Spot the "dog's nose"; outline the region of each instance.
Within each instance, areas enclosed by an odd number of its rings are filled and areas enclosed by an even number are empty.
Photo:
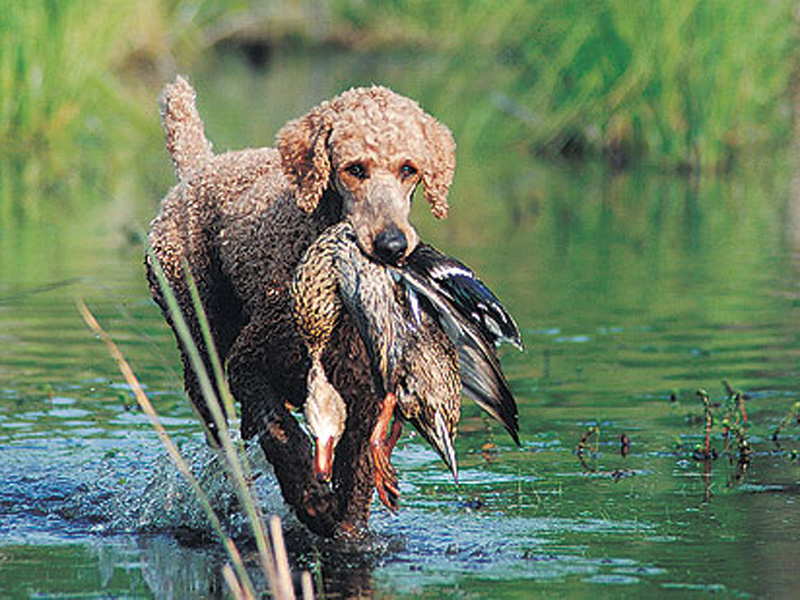
[[[374,252],[377,258],[385,263],[396,264],[404,255],[408,247],[408,242],[406,236],[400,229],[395,226],[391,226],[377,234],[374,243]]]

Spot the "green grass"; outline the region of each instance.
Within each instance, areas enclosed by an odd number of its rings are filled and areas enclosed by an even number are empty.
[[[482,134],[517,138],[536,154],[581,156],[606,154],[616,164],[644,161],[669,169],[728,170],[740,156],[768,145],[789,141],[792,129],[792,84],[798,68],[796,4],[788,0],[753,2],[746,0],[649,0],[641,3],[624,0],[556,0],[492,2],[488,0],[466,0],[437,4],[383,0],[369,5],[343,0],[337,3],[341,17],[358,28],[366,39],[380,39],[381,22],[396,23],[384,31],[384,43],[420,43],[452,53],[455,73],[469,65],[468,77],[453,77],[451,98],[456,102],[477,92],[490,97],[498,115],[472,117],[483,125]]]
[[[121,50],[116,32],[126,19],[128,11],[124,5],[117,6],[112,2],[96,2],[30,0],[25,2],[4,0],[0,9],[0,35],[3,51],[0,55],[0,136],[4,148],[27,150],[45,144],[48,140],[75,136],[85,127],[93,128],[88,116],[109,99],[110,69]]]
[[[306,33],[297,24],[325,17],[320,2],[292,3],[281,2],[263,3],[252,0],[36,0],[0,0],[0,151],[30,152],[68,142],[98,139],[106,142],[118,133],[120,123],[152,116],[152,101],[162,82],[187,69],[197,57],[219,42],[240,35],[277,38]]]
[[[236,18],[241,2],[218,0],[99,0],[95,2],[84,0],[0,0],[0,143],[0,150],[28,152],[51,148],[63,150],[63,143],[107,144],[119,134],[123,123],[129,127],[144,119],[144,104],[149,117],[152,102],[138,102],[146,95],[139,89],[149,75],[161,72],[167,77],[179,62],[188,63],[207,46],[208,32],[225,23],[224,13]],[[145,93],[152,101],[152,89]]]
[[[214,45],[255,25],[261,32],[254,35],[287,36],[308,20],[305,13],[321,14],[320,3],[265,3],[249,0],[0,0],[0,181],[22,182],[21,186],[0,185],[0,222],[16,218],[36,218],[59,203],[64,196],[94,196],[84,204],[96,206],[96,198],[116,198],[121,181],[135,168],[143,181],[152,175],[147,162],[163,151],[158,127],[156,98],[163,83],[179,72],[187,72],[195,61]],[[287,14],[277,13],[288,6]],[[77,193],[61,194],[66,189]]]
[[[420,101],[441,113],[449,112],[461,148],[506,152],[511,143],[537,156],[590,158],[603,155],[616,165],[647,163],[669,170],[724,171],[769,147],[790,141],[794,112],[792,88],[798,71],[798,28],[794,1],[700,0],[630,2],[623,0],[507,0],[457,0],[435,3],[412,0],[351,0],[259,3],[254,0],[0,0],[0,151],[4,163],[24,164],[25,190],[0,189],[0,216],[16,211],[38,212],[40,201],[62,186],[92,184],[100,197],[114,197],[120,174],[157,154],[158,126],[154,102],[161,84],[230,37],[256,38],[276,45],[301,38],[307,45],[336,40],[371,54],[378,47],[396,52],[422,47],[424,52],[446,58],[437,74],[419,73]],[[0,179],[9,179],[17,167],[0,167]],[[142,167],[140,178],[152,171]]]

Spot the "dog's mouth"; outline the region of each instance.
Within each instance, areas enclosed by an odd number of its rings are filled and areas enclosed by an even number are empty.
[[[375,236],[373,243],[373,250],[372,254],[376,260],[384,264],[394,266],[399,266],[406,257],[409,250],[409,242],[407,237],[403,231],[395,225],[390,225]]]
[[[399,228],[395,225],[391,225],[376,235],[373,240],[368,237],[364,239],[356,233],[354,225],[347,235],[350,240],[355,243],[362,254],[371,261],[387,267],[402,267],[411,253],[416,249],[418,242],[416,235],[412,238],[413,247],[411,247],[408,236]]]

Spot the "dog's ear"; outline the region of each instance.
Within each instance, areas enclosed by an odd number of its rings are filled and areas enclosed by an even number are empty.
[[[327,142],[331,128],[326,109],[321,107],[296,120],[290,121],[277,133],[277,147],[280,154],[283,170],[294,192],[298,206],[308,214],[314,211],[329,181],[330,173],[330,161],[327,148]]]
[[[439,219],[446,217],[449,209],[447,197],[454,176],[456,161],[456,145],[450,130],[432,117],[428,116],[423,124],[427,157],[426,163],[422,170],[422,178],[425,196],[430,206],[432,214]]]

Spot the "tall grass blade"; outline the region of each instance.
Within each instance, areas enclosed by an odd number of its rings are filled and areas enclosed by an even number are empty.
[[[279,585],[281,594],[288,598],[294,598],[294,592],[291,583],[291,576],[287,553],[286,551],[280,519],[274,515],[269,520],[270,531],[273,544],[275,561],[278,574],[277,580]]]
[[[235,404],[224,374],[222,363],[215,347],[209,323],[196,286],[187,265],[183,265],[194,309],[217,384],[216,389],[212,382],[199,348],[193,338],[185,316],[168,282],[157,257],[148,248],[148,258],[155,274],[173,324],[182,346],[187,353],[201,388],[202,394],[217,429],[225,466],[253,533],[261,566],[267,577],[274,598],[293,600],[295,596],[280,521],[276,516],[271,519],[269,534],[259,504],[248,483],[251,471],[243,441],[237,451],[232,441],[228,421],[236,416]],[[87,323],[106,343],[145,412],[149,416],[174,462],[190,484],[227,551],[235,572],[227,575],[235,574],[240,582],[238,587],[231,581],[231,591],[235,594],[244,593],[244,597],[253,597],[253,584],[245,569],[238,550],[232,540],[225,534],[220,521],[213,509],[208,498],[158,419],[157,415],[120,351],[81,301],[79,307]]]
[[[223,577],[231,593],[236,600],[244,599],[248,598],[247,594],[240,584],[233,570],[230,565],[226,563],[223,567],[222,571]]]
[[[82,300],[78,300],[78,307],[83,319],[92,331],[103,341],[133,393],[140,407],[150,420],[153,427],[173,462],[187,481],[206,514],[215,532],[222,542],[232,563],[242,587],[247,593],[246,597],[250,598],[255,597],[253,584],[245,568],[239,552],[231,538],[225,534],[223,527],[212,506],[210,500],[161,422],[159,416],[146,395],[134,372],[114,341],[102,327]]]
[[[314,588],[313,579],[311,573],[307,571],[304,571],[301,576],[301,585],[303,597],[304,600],[312,600],[314,597]]]
[[[232,443],[227,419],[202,357],[179,304],[168,282],[158,259],[149,248],[148,256],[159,284],[160,290],[165,300],[175,329],[183,347],[189,356],[193,368],[201,388],[204,399],[219,433],[218,439],[221,444],[226,465],[229,469],[234,488],[245,512],[253,532],[262,566],[268,575],[273,595],[281,597],[277,589],[278,575],[275,563],[273,549],[268,538],[265,523],[258,504],[254,499],[248,484],[239,454]],[[216,354],[202,305],[192,280],[187,277],[187,282],[193,290],[192,294],[199,304],[194,308],[198,318],[206,321],[203,332],[207,337],[204,341],[210,355]],[[225,378],[218,379],[218,384],[223,390],[222,395],[230,395]],[[222,366],[217,356],[216,363]]]
[[[207,495],[200,485],[187,463],[163,426],[155,410],[130,366],[115,343],[100,325],[83,301],[78,301],[78,307],[87,325],[106,345],[143,411],[148,417],[174,463],[188,482],[228,554],[232,567],[226,564],[223,568],[223,576],[234,597],[252,599],[256,597],[252,580],[246,570],[240,552],[231,538],[225,533],[220,520],[213,508]],[[266,529],[257,501],[244,478],[238,456],[232,445],[219,402],[212,408],[222,439],[225,462],[228,473],[234,481],[238,497],[245,510],[259,550],[260,563],[267,577],[273,597],[282,600],[294,600],[295,596],[280,520],[276,515],[270,519],[271,542],[265,535]],[[313,598],[313,589],[309,597],[304,589],[304,598]]]

